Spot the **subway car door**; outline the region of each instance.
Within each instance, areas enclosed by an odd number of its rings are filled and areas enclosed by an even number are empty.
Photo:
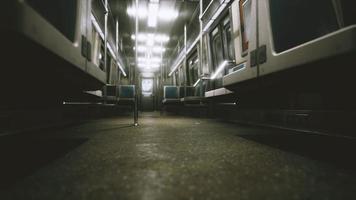
[[[147,78],[143,78],[145,77],[141,78],[141,107],[142,111],[154,111],[154,91],[155,93],[154,86],[154,79],[153,77]]]
[[[257,0],[235,0],[231,6],[232,30],[232,39],[234,46],[235,61],[236,65],[230,66],[227,70],[227,75],[225,75],[223,81],[223,85],[229,87],[241,82],[253,79],[258,76],[257,63],[257,51],[258,41],[256,40],[258,35],[257,28],[258,15],[257,14],[257,5],[261,2]],[[232,43],[228,41],[229,45]]]

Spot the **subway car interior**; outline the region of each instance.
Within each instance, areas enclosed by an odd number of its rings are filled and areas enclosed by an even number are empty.
[[[300,200],[337,200],[356,199],[356,67],[356,8],[351,0],[50,0],[2,0],[0,16],[1,60],[0,87],[0,199],[126,199],[159,200],[183,199]]]

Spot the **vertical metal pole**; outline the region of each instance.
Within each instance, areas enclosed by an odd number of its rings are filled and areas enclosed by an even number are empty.
[[[108,77],[107,60],[107,47],[108,31],[108,24],[107,26],[108,22],[108,0],[105,0],[105,6],[104,4],[105,10],[105,16],[104,33],[104,44],[105,42],[104,47],[105,47],[104,54],[104,66],[105,64],[104,68],[106,73],[106,80],[107,78],[106,83],[108,84],[109,82]]]
[[[136,75],[136,70],[138,66],[138,30],[138,0],[136,0],[135,5],[136,9],[135,10],[135,46],[135,54],[136,64],[135,69],[133,74],[134,78],[134,82],[136,83],[135,90],[135,94],[134,111],[134,126],[138,126],[138,83],[137,85],[138,81]]]
[[[185,58],[184,59],[183,70],[182,74],[184,79],[184,85],[183,83],[184,89],[184,95],[183,97],[187,96],[186,95],[186,91],[187,79],[186,74],[187,76],[186,70],[187,72],[187,52],[188,54],[187,49],[187,24],[185,21],[184,30],[184,49],[185,55],[184,53]]]
[[[119,21],[120,20],[116,19],[116,49],[118,52],[119,48]]]
[[[203,52],[203,29],[202,16],[204,11],[203,10],[203,0],[200,0],[200,13],[199,17],[200,29],[200,33],[199,37],[200,43],[200,56],[199,60],[200,66],[198,67],[201,69],[197,71],[201,71],[200,72],[199,76],[203,74]],[[200,97],[203,97],[204,93],[203,89],[204,81],[205,81],[202,76],[201,78],[200,85]]]

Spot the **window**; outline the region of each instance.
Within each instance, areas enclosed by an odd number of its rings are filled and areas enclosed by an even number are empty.
[[[274,48],[276,52],[281,52],[297,46],[332,32],[338,29],[338,24],[332,0],[297,0],[290,1],[282,0],[270,0],[270,13],[274,44]]]
[[[239,4],[240,10],[240,27],[241,31],[242,49],[242,54],[245,55],[248,50],[249,46],[250,36],[251,38],[252,22],[252,0],[240,0]]]
[[[235,60],[235,55],[234,44],[232,40],[232,31],[230,21],[231,20],[227,17],[224,21],[224,34],[226,42],[227,52],[227,56],[228,60]]]
[[[179,84],[179,70],[176,70],[175,74],[174,72],[174,85],[178,86]]]
[[[221,33],[218,25],[218,27],[215,28],[212,33],[212,45],[213,63],[213,68],[214,70],[218,68],[218,66],[224,61],[224,57],[223,50],[224,52],[222,40]]]
[[[108,54],[107,55],[107,61],[105,71],[106,71],[107,79],[107,83],[110,83],[111,73],[112,73],[111,70],[112,57]]]
[[[192,86],[199,78],[198,65],[199,61],[198,59],[197,52],[196,50],[188,60],[188,79],[189,83],[188,84]]]
[[[99,57],[99,68],[103,71],[107,70],[105,68],[105,62],[104,58],[105,54],[105,46],[103,40],[101,43]]]
[[[95,65],[99,67],[102,60],[103,63],[103,57],[101,53],[101,47],[104,42],[103,41],[101,37],[94,27],[94,25],[92,25],[92,55],[93,59],[92,60]]]
[[[215,28],[211,33],[210,35],[211,41],[211,49],[213,65],[213,71],[214,71],[218,70],[218,67],[225,61],[231,60],[229,61],[235,60],[234,49],[234,44],[232,40],[232,33],[230,17],[228,14]],[[225,75],[227,71],[226,68],[224,69],[219,69],[219,72],[216,77],[216,78],[220,78],[224,75]]]
[[[74,43],[75,38],[75,34],[77,17],[77,1],[73,0],[53,0],[49,1],[37,0],[27,0],[27,3],[33,8],[58,30],[66,37]]]
[[[184,84],[184,73],[183,68],[181,65],[179,68],[179,86],[183,86]]]

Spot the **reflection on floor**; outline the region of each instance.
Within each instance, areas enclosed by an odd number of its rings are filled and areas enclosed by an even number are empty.
[[[204,119],[168,116],[161,117],[156,113],[146,113],[141,115],[139,127],[132,127],[132,118],[115,118],[92,121],[63,129],[29,134],[20,137],[4,138],[0,139],[1,164],[0,199],[174,199],[319,199],[355,199],[356,184],[354,158],[355,141],[299,134],[276,130],[250,127]]]

